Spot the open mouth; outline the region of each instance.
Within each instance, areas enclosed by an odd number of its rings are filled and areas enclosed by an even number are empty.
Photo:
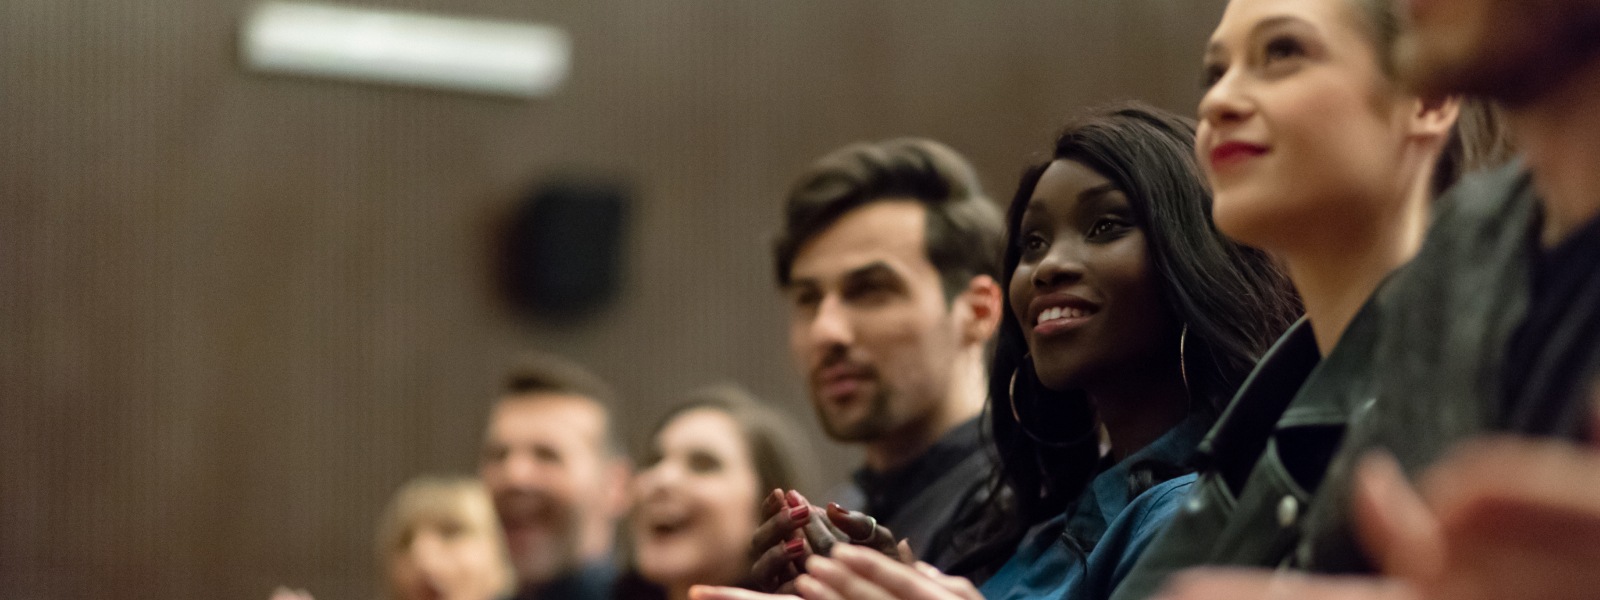
[[[649,515],[644,519],[645,529],[649,536],[653,538],[662,538],[674,536],[691,528],[694,523],[692,515],[674,512],[672,513],[665,513],[653,515]]]
[[[1065,332],[1081,326],[1093,317],[1100,308],[1093,303],[1074,297],[1069,297],[1043,298],[1042,306],[1037,309],[1034,321],[1034,332],[1039,335],[1049,335]]]
[[[1043,325],[1047,323],[1063,322],[1074,319],[1082,319],[1087,317],[1093,312],[1085,309],[1070,307],[1058,307],[1044,310],[1037,318],[1036,325]]]

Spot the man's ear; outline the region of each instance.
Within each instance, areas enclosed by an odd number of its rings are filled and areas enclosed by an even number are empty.
[[[977,275],[970,280],[967,287],[956,299],[959,309],[966,313],[966,317],[961,324],[962,341],[967,344],[980,345],[986,344],[996,331],[1004,310],[1002,293],[998,283],[989,275]]]
[[[1410,131],[1412,136],[1433,138],[1438,140],[1442,145],[1448,138],[1453,127],[1459,118],[1461,110],[1461,97],[1457,96],[1418,97],[1411,115]]]

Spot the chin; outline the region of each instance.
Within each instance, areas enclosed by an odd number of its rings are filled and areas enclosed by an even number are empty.
[[[1298,219],[1288,190],[1274,191],[1271,186],[1240,182],[1219,189],[1215,192],[1212,208],[1212,219],[1218,230],[1227,237],[1236,242],[1269,250],[1277,245],[1278,238],[1286,234],[1292,235],[1303,222]]]
[[[660,560],[652,561],[641,560],[638,567],[640,575],[646,580],[657,585],[668,587],[685,582],[694,583],[721,583],[704,581],[704,577],[698,574],[706,572],[703,567],[682,559],[676,558],[661,557]]]

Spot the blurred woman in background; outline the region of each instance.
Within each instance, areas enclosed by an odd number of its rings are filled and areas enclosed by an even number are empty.
[[[774,489],[790,490],[805,487],[798,460],[809,458],[792,423],[736,386],[722,385],[691,392],[654,429],[633,485],[634,502],[629,528],[634,545],[633,570],[618,587],[618,598],[687,598],[688,587],[698,584],[733,586],[745,584],[751,570],[750,541],[760,521],[759,502]]]

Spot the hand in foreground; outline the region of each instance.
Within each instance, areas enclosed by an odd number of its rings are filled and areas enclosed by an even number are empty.
[[[982,600],[982,596],[968,580],[944,574],[926,563],[908,565],[881,553],[850,546],[836,547],[833,558],[815,556],[807,560],[807,573],[795,582],[799,593],[807,600]]]
[[[1162,597],[1190,600],[1248,598],[1327,600],[1484,600],[1504,598],[1539,600],[1572,600],[1594,597],[1600,586],[1600,449],[1553,441],[1498,437],[1471,441],[1461,445],[1423,475],[1420,491],[1411,487],[1391,457],[1377,455],[1366,458],[1358,471],[1354,504],[1358,530],[1364,544],[1380,565],[1385,577],[1316,578],[1302,575],[1274,576],[1265,572],[1198,570],[1176,576]]]
[[[908,548],[896,544],[893,534],[870,516],[830,503],[825,510],[812,505],[797,491],[772,490],[764,499],[761,508],[763,520],[752,539],[752,578],[762,590],[786,593],[793,592],[793,580],[802,572],[805,559],[813,555],[829,556],[835,546],[851,544],[863,545],[909,562],[913,559]]]
[[[305,590],[301,589],[291,589],[285,586],[279,586],[271,595],[270,600],[314,600],[313,596]]]

